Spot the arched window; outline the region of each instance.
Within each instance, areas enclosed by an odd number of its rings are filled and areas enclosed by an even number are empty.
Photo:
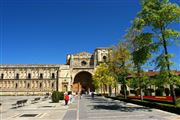
[[[81,64],[83,66],[84,66],[88,63],[86,61],[82,61]]]
[[[63,91],[66,92],[68,91],[67,85],[64,85],[63,87]]]
[[[105,56],[103,56],[103,62],[107,62],[107,57]]]

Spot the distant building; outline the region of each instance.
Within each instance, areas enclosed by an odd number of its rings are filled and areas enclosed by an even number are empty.
[[[76,54],[71,54],[67,55],[66,62],[66,64],[15,64],[17,65],[11,64],[1,64],[0,67],[0,89],[1,95],[27,95],[27,94],[31,95],[44,94],[48,92],[51,92],[55,90],[62,91],[72,91],[75,93],[77,93],[81,91],[85,92],[89,92],[94,90],[94,88],[92,82],[92,75],[97,65],[101,63],[106,61],[108,57],[109,49],[107,48],[99,48],[95,49],[94,54],[86,53],[88,52],[83,52]]]
[[[15,64],[17,65],[11,64],[1,64],[0,67],[0,95],[41,95],[56,90],[65,92],[70,91],[74,93],[85,92],[89,92],[94,91],[94,87],[92,81],[92,76],[94,72],[96,67],[101,63],[105,62],[108,60],[109,48],[98,48],[93,52],[95,53],[91,54],[86,52],[82,52],[77,54],[68,54],[66,58],[66,64]],[[148,77],[152,77],[158,74],[158,73],[159,72],[150,70],[151,71],[147,71]],[[122,87],[119,83],[116,91],[119,93]],[[177,71],[178,75],[180,75],[180,71]],[[108,86],[107,88],[106,93],[108,90]],[[129,77],[134,77],[130,75]]]

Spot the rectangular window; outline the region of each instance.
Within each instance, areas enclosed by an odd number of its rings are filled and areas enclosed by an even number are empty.
[[[55,79],[55,75],[56,74],[52,73],[52,79]]]
[[[19,79],[19,74],[17,72],[16,76],[16,79]]]
[[[1,74],[1,79],[4,79],[4,74]]]
[[[41,72],[40,76],[40,79],[43,79],[43,74]]]
[[[28,79],[31,79],[31,75],[32,74],[28,73]]]

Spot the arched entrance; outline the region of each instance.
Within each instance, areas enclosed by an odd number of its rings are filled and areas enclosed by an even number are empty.
[[[88,93],[92,91],[94,91],[94,87],[92,81],[92,74],[88,72],[82,71],[84,72],[80,72],[75,76],[73,84],[73,92],[78,93],[82,92],[83,93]]]

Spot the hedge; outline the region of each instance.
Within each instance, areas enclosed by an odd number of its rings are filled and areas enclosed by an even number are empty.
[[[59,100],[64,100],[64,92],[59,92]]]
[[[170,112],[177,113],[175,114],[180,114],[180,107],[177,107],[173,105],[167,104],[165,104],[154,102],[143,101],[143,103],[141,100],[129,99],[124,99],[116,97],[109,97],[109,96],[107,97],[115,100],[120,100],[126,102],[128,102],[144,106],[152,108],[155,108]],[[180,99],[179,97],[178,101],[179,99],[179,103],[180,102],[179,98]]]
[[[156,89],[155,93],[157,97],[158,96],[163,96],[163,90],[161,89]]]
[[[57,103],[59,102],[60,98],[60,92],[58,91],[53,91],[52,96],[52,102]]]
[[[176,96],[180,96],[180,88],[175,88],[175,92]]]
[[[177,98],[177,106],[180,107],[180,98]]]

